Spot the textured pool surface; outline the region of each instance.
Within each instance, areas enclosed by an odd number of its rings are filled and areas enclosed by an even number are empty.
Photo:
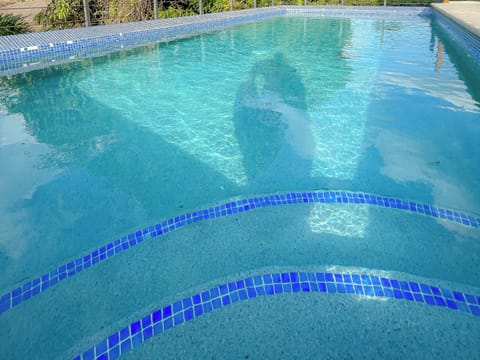
[[[76,61],[0,78],[0,359],[46,358],[113,359],[118,358],[244,358],[393,357],[480,358],[480,208],[480,142],[480,69],[475,38],[462,32],[447,19],[422,10],[370,10],[358,16],[320,10],[302,14],[280,14],[261,9],[263,20],[250,11],[245,24],[225,27],[231,19],[210,27],[195,18],[186,38],[181,34],[163,41],[145,42],[144,46],[92,58],[76,53]],[[13,49],[9,50],[13,60],[0,60],[2,69],[22,64]],[[96,54],[111,52],[110,45],[90,51]],[[45,67],[41,61],[20,68]]]

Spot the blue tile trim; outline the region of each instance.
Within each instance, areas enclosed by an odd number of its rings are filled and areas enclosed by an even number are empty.
[[[251,9],[152,21],[118,24],[34,33],[6,36],[0,37],[0,76],[9,76],[47,67],[56,64],[61,64],[132,48],[138,47],[209,31],[221,29],[243,23],[256,21],[277,16],[310,16],[380,18],[404,18],[410,16],[431,16],[431,9],[427,7],[352,7],[330,6],[275,6],[275,7]]]
[[[185,323],[207,313],[241,301],[262,296],[271,296],[280,294],[307,293],[313,293],[350,294],[356,296],[409,301],[466,313],[480,318],[480,297],[462,293],[425,284],[381,277],[371,274],[306,272],[291,272],[259,274],[220,285],[174,302],[158,309],[111,335],[86,351],[74,359],[82,359],[99,358],[112,359],[131,350],[130,342],[134,349],[153,336],[158,335],[171,328]],[[129,345],[118,352],[118,345],[119,339]]]
[[[435,10],[433,14],[434,14],[434,20],[450,34],[453,38],[466,52],[470,56],[475,60],[476,64],[480,65],[480,37],[471,32],[450,18],[446,16],[437,10]]]
[[[216,206],[199,210],[173,217],[145,228],[133,232],[96,249],[92,252],[60,266],[52,271],[25,283],[0,297],[0,314],[14,307],[66,279],[150,238],[154,238],[196,222],[228,216],[253,210],[259,208],[275,206],[310,203],[363,205],[374,206],[398,210],[430,217],[464,226],[478,229],[480,224],[480,217],[458,211],[392,197],[379,196],[374,194],[343,191],[311,191],[305,192],[280,193],[230,201]]]

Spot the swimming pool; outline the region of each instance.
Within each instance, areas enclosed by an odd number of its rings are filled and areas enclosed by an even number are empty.
[[[475,170],[479,160],[480,83],[477,58],[467,55],[442,27],[422,9],[382,11],[381,17],[373,8],[370,13],[348,15],[311,10],[310,14],[276,14],[257,21],[97,57],[2,78],[0,131],[1,251],[1,358],[90,358],[123,355],[139,358],[178,357],[265,358],[336,356],[419,357],[427,351],[439,357],[478,357],[479,300],[479,176]]]

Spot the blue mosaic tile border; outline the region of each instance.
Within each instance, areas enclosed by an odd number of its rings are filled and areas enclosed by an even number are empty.
[[[75,360],[112,360],[138,347],[147,340],[172,328],[218,309],[246,300],[263,296],[271,296],[280,294],[311,293],[348,294],[366,297],[409,301],[462,312],[476,316],[480,316],[480,296],[460,292],[412,281],[405,281],[372,275],[356,273],[303,272],[283,272],[262,274],[223,284],[171,303],[150,313],[111,335],[75,358]]]
[[[442,13],[435,8],[434,15],[434,20],[438,22],[454,39],[468,54],[470,54],[478,65],[480,65],[480,37],[471,32],[467,29]]]
[[[278,6],[274,7],[251,9],[161,20],[109,25],[84,28],[5,36],[0,37],[0,76],[9,76],[50,66],[108,54],[116,51],[128,49],[201,33],[277,16],[290,15],[306,15],[336,17],[363,17],[401,18],[407,16],[430,16],[432,9],[423,7],[349,7],[327,6]]]
[[[104,55],[117,51],[193,35],[272,17],[283,15],[286,11],[281,7],[264,8],[244,10],[159,20],[119,24],[73,29],[5,36],[0,37],[0,76],[12,75],[47,67],[52,65],[75,61],[86,58]]]
[[[454,223],[471,228],[480,228],[480,218],[462,212],[392,197],[387,197],[366,193],[361,193],[342,191],[318,191],[316,192],[303,192],[275,194],[236,200],[204,209],[191,212],[170,218],[159,223],[131,233],[96,249],[92,252],[60,266],[52,271],[25,283],[21,286],[5,294],[0,297],[0,314],[5,312],[35,296],[62,281],[150,238],[161,236],[190,224],[205,220],[223,217],[267,207],[286,205],[312,203],[369,205],[399,210],[422,215]]]
[[[290,6],[286,7],[286,14],[295,16],[298,15],[307,15],[333,17],[387,18],[398,18],[422,16],[431,16],[433,12],[430,7],[421,7],[383,6],[332,6]]]

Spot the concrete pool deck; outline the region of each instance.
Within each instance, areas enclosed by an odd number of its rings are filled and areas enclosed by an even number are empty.
[[[454,1],[456,2],[442,3],[432,3],[432,7],[437,11],[441,13],[467,29],[474,34],[480,37],[480,1]]]

